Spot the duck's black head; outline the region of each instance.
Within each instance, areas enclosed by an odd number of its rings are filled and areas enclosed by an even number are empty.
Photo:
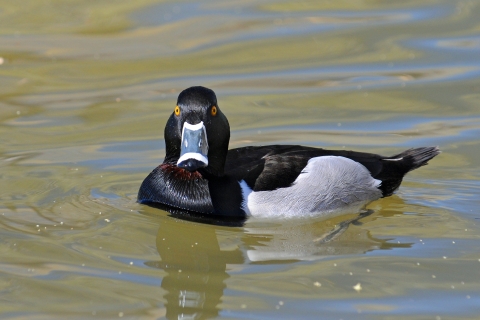
[[[229,144],[230,132],[229,124],[227,119],[220,109],[218,105],[215,93],[210,89],[199,86],[187,88],[180,93],[174,111],[168,120],[165,129],[166,156],[164,162],[182,168],[191,172],[199,170],[217,175],[222,175]]]

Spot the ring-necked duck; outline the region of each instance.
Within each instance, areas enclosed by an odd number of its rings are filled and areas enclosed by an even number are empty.
[[[162,205],[208,216],[219,216],[227,218],[244,218],[248,216],[269,217],[297,217],[334,214],[345,209],[352,210],[360,209],[371,201],[390,195],[397,189],[406,173],[424,165],[439,153],[438,147],[426,147],[407,150],[399,154],[388,157],[363,152],[328,150],[292,145],[251,146],[228,150],[230,131],[228,120],[220,109],[214,91],[198,86],[186,89],[180,93],[173,113],[168,120],[165,129],[166,156],[162,164],[153,170],[142,183],[138,195],[138,202],[153,205]]]

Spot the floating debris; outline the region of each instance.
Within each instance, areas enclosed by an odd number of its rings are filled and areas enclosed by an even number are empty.
[[[357,291],[358,292],[360,292],[362,290],[361,283],[357,283],[354,287],[353,285],[353,289]]]

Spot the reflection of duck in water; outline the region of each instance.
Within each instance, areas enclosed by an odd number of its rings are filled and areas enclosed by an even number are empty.
[[[162,280],[161,286],[166,292],[165,296],[168,319],[210,319],[218,316],[218,306],[221,302],[225,286],[225,280],[230,277],[227,272],[227,264],[243,264],[244,260],[242,252],[238,250],[221,250],[216,232],[219,227],[180,220],[165,216],[161,221],[156,240],[157,248],[161,258],[161,262],[146,262],[149,266],[163,269],[167,274]]]
[[[253,262],[266,261],[317,260],[327,256],[331,256],[351,254],[361,254],[372,250],[411,247],[409,244],[388,243],[388,239],[380,239],[372,237],[367,229],[359,228],[350,228],[351,225],[360,226],[374,211],[369,210],[357,215],[346,215],[334,217],[327,220],[307,221],[284,221],[280,224],[267,224],[263,223],[257,227],[254,222],[245,227],[246,232],[251,236],[247,253],[249,260]]]
[[[370,211],[355,217],[349,216],[336,217],[331,219],[301,224],[292,224],[288,220],[275,225],[265,225],[265,222],[252,222],[242,228],[230,228],[181,220],[166,216],[161,216],[160,225],[155,242],[162,261],[146,261],[147,266],[163,269],[167,274],[162,280],[161,287],[166,291],[165,298],[168,319],[206,319],[217,317],[229,276],[227,265],[244,265],[246,261],[266,263],[293,263],[299,260],[310,260],[321,259],[326,256],[349,254],[359,254],[378,249],[410,246],[406,244],[398,245],[388,243],[384,240],[371,237],[366,230],[358,228],[348,228],[352,225],[359,224],[361,219],[368,218]],[[146,214],[158,216],[158,213],[146,207]],[[179,211],[175,211],[173,215],[184,218]]]
[[[246,147],[228,150],[230,131],[227,119],[220,109],[213,91],[203,87],[191,87],[180,93],[176,106],[165,127],[166,156],[163,163],[151,172],[141,185],[138,195],[138,201],[146,204],[158,203],[205,215],[215,215],[224,218],[244,218],[248,215],[267,218],[285,217],[324,216],[346,210],[357,210],[372,201],[392,194],[399,186],[406,173],[424,165],[439,153],[436,147],[410,149],[394,156],[388,157],[373,154],[349,151],[327,150],[307,147],[278,145],[258,147]]]

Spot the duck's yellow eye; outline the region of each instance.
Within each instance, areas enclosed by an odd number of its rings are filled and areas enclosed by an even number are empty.
[[[177,106],[176,105],[174,112],[176,116],[179,116],[180,114],[180,108]]]
[[[214,105],[211,109],[211,114],[212,116],[216,116],[217,112],[217,107]]]

